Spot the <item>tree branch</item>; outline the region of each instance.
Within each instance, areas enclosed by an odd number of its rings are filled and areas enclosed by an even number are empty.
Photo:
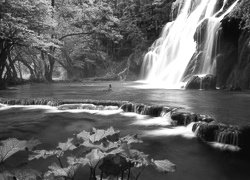
[[[80,33],[74,33],[65,35],[58,39],[61,40],[65,38],[70,36],[83,35],[87,35],[95,33],[93,32],[89,32],[85,33],[84,32]]]

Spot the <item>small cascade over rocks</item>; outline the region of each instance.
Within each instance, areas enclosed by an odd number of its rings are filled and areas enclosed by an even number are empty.
[[[125,103],[127,104],[123,104],[120,108],[125,112],[132,112],[143,115],[148,115],[154,117],[163,117],[168,113],[175,110],[176,108],[171,107],[159,106],[150,106],[142,104],[132,103]]]
[[[208,123],[213,121],[215,120],[211,117],[207,115],[196,114],[191,112],[179,112],[177,111],[172,113],[171,117],[175,122],[176,120],[176,125],[179,126],[188,126],[190,123],[195,122],[206,122]]]
[[[57,99],[39,98],[14,99],[0,98],[0,104],[13,105],[44,105],[55,106],[59,106],[67,104],[91,104],[95,105],[110,106],[116,106],[120,107],[123,104],[128,102],[126,101],[119,101],[101,100],[82,99],[63,99],[65,100]],[[71,106],[73,109],[73,105]]]
[[[120,108],[117,106],[106,106],[102,105],[86,104],[66,104],[58,106],[57,110],[58,109],[59,110],[63,110],[78,109],[93,110],[117,110]]]
[[[66,100],[52,99],[12,99],[0,98],[0,109],[8,106],[17,105],[41,105],[56,106],[58,110],[86,109],[87,110],[123,110],[123,112],[131,112],[136,113],[141,115],[145,115],[155,117],[161,117],[165,118],[170,124],[170,126],[186,126],[186,128],[191,129],[196,136],[205,141],[210,142],[215,142],[235,146],[246,150],[250,150],[250,143],[249,139],[250,135],[250,125],[246,126],[235,126],[217,123],[215,121],[211,116],[182,111],[180,108],[164,106],[151,106],[139,103],[134,103],[126,101],[106,101],[85,99],[79,100],[70,99]]]
[[[211,142],[215,142],[236,146],[243,149],[250,149],[250,143],[249,139],[250,133],[250,126],[235,126],[218,123],[214,123],[198,122],[193,125],[192,130],[195,134],[198,137],[205,141]]]
[[[235,0],[235,2],[228,0],[223,0],[219,1],[215,0],[178,0],[173,4],[172,15],[175,20],[166,24],[162,31],[161,37],[153,43],[149,51],[145,56],[144,59],[141,72],[141,77],[149,83],[163,86],[168,89],[173,89],[182,87],[192,76],[202,74],[209,74],[216,75],[216,68],[218,51],[218,40],[220,37],[220,29],[221,21],[227,14],[231,12],[239,0]]]

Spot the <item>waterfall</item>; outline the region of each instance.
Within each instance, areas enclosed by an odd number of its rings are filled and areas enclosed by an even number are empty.
[[[226,11],[224,10],[228,0],[224,0],[223,5],[218,11],[216,11],[218,0],[183,0],[181,1],[177,1],[172,5],[176,6],[179,2],[177,17],[175,20],[166,24],[162,31],[161,37],[153,43],[148,53],[145,55],[142,67],[141,74],[142,78],[151,84],[159,85],[159,84],[165,88],[171,89],[176,88],[180,88],[184,82],[181,82],[185,71],[191,59],[196,51],[197,45],[194,39],[194,36],[199,26],[204,20],[208,20],[208,23],[205,38],[205,43],[203,51],[202,59],[198,68],[198,74],[215,74],[216,56],[216,52],[218,41],[220,22],[224,17],[226,15],[232,10],[239,0],[235,1]]]
[[[218,53],[217,51],[218,47],[218,42],[220,33],[219,29],[221,24],[221,20],[230,12],[232,11],[232,10],[238,2],[239,1],[235,1],[230,7],[230,8],[221,15],[218,17],[217,17],[223,10],[228,0],[224,0],[224,2],[222,8],[216,13],[212,16],[208,18],[208,22],[206,32],[206,39],[204,45],[203,52],[204,52],[201,59],[201,66],[199,69],[199,74],[209,74],[216,75],[216,57]]]

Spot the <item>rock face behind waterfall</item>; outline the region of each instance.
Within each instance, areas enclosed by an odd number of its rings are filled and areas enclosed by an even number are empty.
[[[216,78],[217,80],[216,76],[211,75],[207,75],[203,77],[198,76],[194,76],[187,82],[186,89],[216,89]]]
[[[226,17],[222,20],[221,31],[220,44],[218,52],[217,61],[217,75],[218,79],[217,83],[219,87],[226,86],[226,87],[233,86],[240,86],[243,88],[247,88],[246,86],[241,83],[238,85],[236,84],[239,79],[239,74],[242,74],[243,71],[239,70],[246,68],[241,65],[240,65],[242,61],[246,61],[248,57],[244,57],[241,55],[243,50],[244,52],[246,47],[246,43],[249,35],[248,33],[244,33],[240,30],[239,29],[239,20],[227,17]]]
[[[250,89],[250,47],[249,43],[250,39],[250,33],[246,31],[238,29],[240,25],[240,21],[241,20],[227,16],[221,21],[221,26],[218,33],[220,34],[218,41],[217,53],[216,58],[216,75],[217,79],[216,86],[219,87],[239,87],[242,89]],[[204,53],[202,50],[204,46],[204,34],[206,31],[207,21],[204,21],[197,29],[197,31],[194,36],[194,38],[197,43],[197,48],[196,52],[191,59],[184,75],[184,79],[190,78],[190,74],[198,74],[199,63]],[[198,82],[200,80],[196,77],[192,77],[190,81]],[[191,89],[196,89],[198,88],[193,88],[193,84]]]

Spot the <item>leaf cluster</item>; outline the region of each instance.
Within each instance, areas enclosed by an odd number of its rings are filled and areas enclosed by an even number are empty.
[[[90,170],[90,174],[89,179],[94,180],[98,178],[102,179],[105,177],[119,177],[123,180],[127,175],[127,179],[138,179],[143,169],[147,166],[151,165],[161,172],[174,172],[175,168],[174,164],[167,160],[157,160],[149,159],[149,156],[138,150],[132,148],[132,144],[137,143],[142,143],[142,142],[137,135],[120,137],[120,132],[115,130],[112,126],[106,130],[93,128],[92,132],[82,131],[74,136],[76,138],[70,138],[64,143],[59,143],[56,149],[47,151],[48,150],[35,150],[33,155],[30,155],[29,160],[43,158],[45,159],[51,156],[56,157],[59,161],[59,165],[54,163],[49,167],[49,171],[45,173],[44,178],[54,178],[61,177],[70,179],[74,179],[76,171],[82,167],[88,166]],[[67,161],[67,165],[63,164],[61,160],[65,155],[68,150],[72,153],[66,157]],[[135,170],[139,169],[139,172]]]
[[[3,179],[16,178],[21,180],[28,179],[44,179],[48,180],[57,179],[74,179],[78,170],[84,167],[89,167],[90,171],[89,175],[89,179],[92,180],[108,178],[117,178],[131,180],[138,179],[145,167],[150,166],[154,166],[158,171],[167,173],[168,172],[175,172],[175,165],[167,160],[156,160],[150,159],[148,155],[138,150],[133,148],[133,144],[142,143],[142,140],[138,138],[138,135],[120,137],[120,132],[115,130],[111,127],[105,130],[93,128],[91,132],[88,132],[84,130],[77,134],[76,134],[74,138],[70,138],[64,143],[59,142],[58,146],[54,149],[50,150],[33,150],[41,142],[34,138],[28,141],[22,140],[18,140],[14,138],[4,140],[0,142],[0,163],[4,169],[0,169],[0,178]],[[28,159],[30,161],[42,158],[45,159],[52,157],[57,159],[58,163],[55,162],[48,167],[48,171],[44,173],[39,172],[30,168],[27,164],[23,164],[9,170],[6,169],[4,163],[7,159],[22,150],[27,150],[32,152]]]

